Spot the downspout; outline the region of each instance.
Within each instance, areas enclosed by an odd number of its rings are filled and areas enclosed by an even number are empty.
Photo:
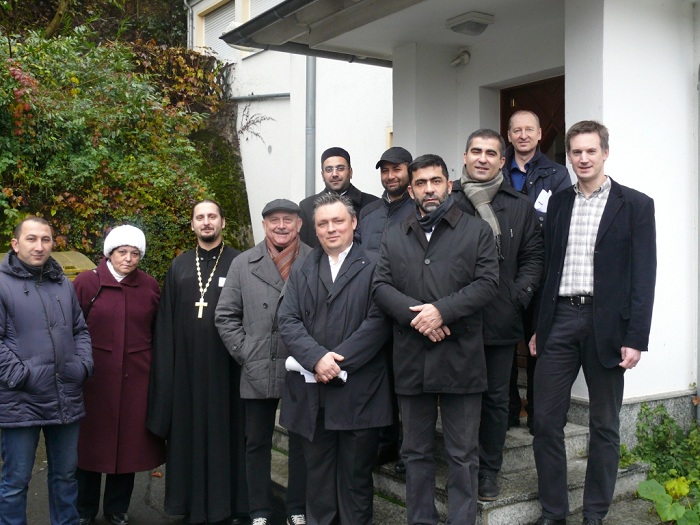
[[[696,421],[700,422],[700,398],[700,348],[696,348],[696,395],[695,399],[696,415]],[[696,102],[698,105],[698,109],[696,117],[696,127],[700,128],[700,64],[698,67],[698,77],[696,85],[696,89],[699,93]],[[700,153],[698,156],[698,173],[700,173]],[[700,261],[700,247],[699,245],[697,257]],[[698,193],[698,200],[695,201],[700,203],[700,190]],[[698,328],[700,328],[700,317],[698,320]],[[699,154],[700,152],[700,146],[699,148]],[[696,227],[698,226],[696,221]]]
[[[305,183],[306,196],[310,196],[316,193],[315,188],[315,159],[316,137],[316,58],[312,56],[306,56],[306,119],[305,166]]]
[[[188,0],[183,0],[185,6],[188,12],[187,19],[187,48],[191,50],[194,49],[194,29],[193,14],[193,10],[192,6],[188,2]]]

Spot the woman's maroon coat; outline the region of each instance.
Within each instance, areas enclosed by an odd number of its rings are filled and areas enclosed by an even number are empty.
[[[76,277],[74,284],[83,313],[87,313],[91,300],[97,295],[87,317],[87,323],[92,340],[95,374],[85,383],[83,392],[87,415],[81,422],[78,449],[78,466],[83,470],[107,473],[125,473],[149,470],[165,462],[164,442],[146,429],[147,400],[151,358],[153,326],[160,296],[160,289],[155,279],[137,268],[120,282],[116,281],[103,259],[96,270],[83,272]]]

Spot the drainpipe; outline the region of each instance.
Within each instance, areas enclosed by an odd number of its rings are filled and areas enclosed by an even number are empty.
[[[696,399],[695,397],[696,405],[696,420],[700,423],[700,403],[696,402],[700,399],[700,348],[696,348]],[[699,105],[696,126],[700,126],[700,96],[699,94],[697,101]],[[698,81],[696,85],[696,90],[700,93],[700,66],[698,66]],[[698,254],[697,256],[700,260],[700,247],[698,247]],[[700,157],[699,159],[698,172],[700,174]],[[698,319],[698,327],[700,330],[700,319]]]
[[[310,196],[316,193],[315,188],[315,159],[316,137],[316,58],[312,56],[306,56],[306,131],[305,154],[305,182],[306,196]]]
[[[188,0],[183,0],[185,6],[188,11],[187,20],[187,46],[190,50],[194,49],[194,29],[193,14],[193,10],[192,6],[188,2]]]

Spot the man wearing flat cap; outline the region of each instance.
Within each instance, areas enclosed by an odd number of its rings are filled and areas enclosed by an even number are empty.
[[[317,194],[303,199],[299,204],[301,209],[300,214],[302,221],[300,236],[302,242],[307,244],[313,248],[320,244],[315,232],[313,221],[314,202],[319,196],[330,193],[334,193],[346,196],[350,199],[355,210],[356,217],[360,217],[360,210],[372,202],[378,200],[376,196],[362,192],[350,183],[353,173],[349,154],[345,149],[338,147],[333,147],[324,151],[321,157],[322,168],[321,173],[325,186],[324,190]]]
[[[277,324],[277,306],[281,291],[293,268],[300,265],[312,249],[300,241],[299,232],[302,226],[299,205],[286,199],[277,199],[268,203],[262,211],[265,240],[236,258],[231,265],[216,310],[215,323],[221,337],[230,354],[242,368],[240,391],[245,407],[246,467],[251,519],[257,525],[267,525],[272,523],[272,486],[270,476],[272,440],[275,423],[275,416],[286,375],[285,364],[288,352],[278,333]],[[286,500],[288,524],[305,524],[305,502],[306,474],[302,448],[299,435],[289,432],[289,476]]]

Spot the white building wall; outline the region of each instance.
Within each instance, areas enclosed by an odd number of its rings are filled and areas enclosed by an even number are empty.
[[[597,0],[585,2],[566,0],[566,120],[568,125],[583,119],[598,119],[610,129],[610,154],[605,171],[619,182],[644,192],[654,199],[656,211],[658,266],[656,297],[649,352],[633,372],[626,374],[626,399],[686,390],[696,381],[698,260],[697,229],[697,102],[693,10],[690,2],[659,2],[655,0]],[[587,397],[580,377],[574,390],[574,396]]]
[[[259,114],[271,118],[256,128],[263,140],[246,133],[241,137],[240,146],[255,242],[262,240],[261,209],[272,199],[285,197],[297,202],[305,197],[306,81],[306,57],[268,51],[251,53],[218,48],[219,58],[235,64],[234,97],[288,93],[287,97],[250,102],[249,115]],[[317,59],[315,184],[317,193],[324,187],[321,176],[320,155],[327,147],[342,146],[350,153],[353,170],[353,184],[363,191],[380,195],[382,190],[376,163],[389,144],[392,121],[392,69],[323,59]],[[196,45],[204,45],[204,15],[222,4],[223,0],[201,0],[193,6]],[[236,0],[236,19],[241,24],[249,15],[250,5],[242,0]],[[239,130],[242,123],[244,102],[239,106]]]

